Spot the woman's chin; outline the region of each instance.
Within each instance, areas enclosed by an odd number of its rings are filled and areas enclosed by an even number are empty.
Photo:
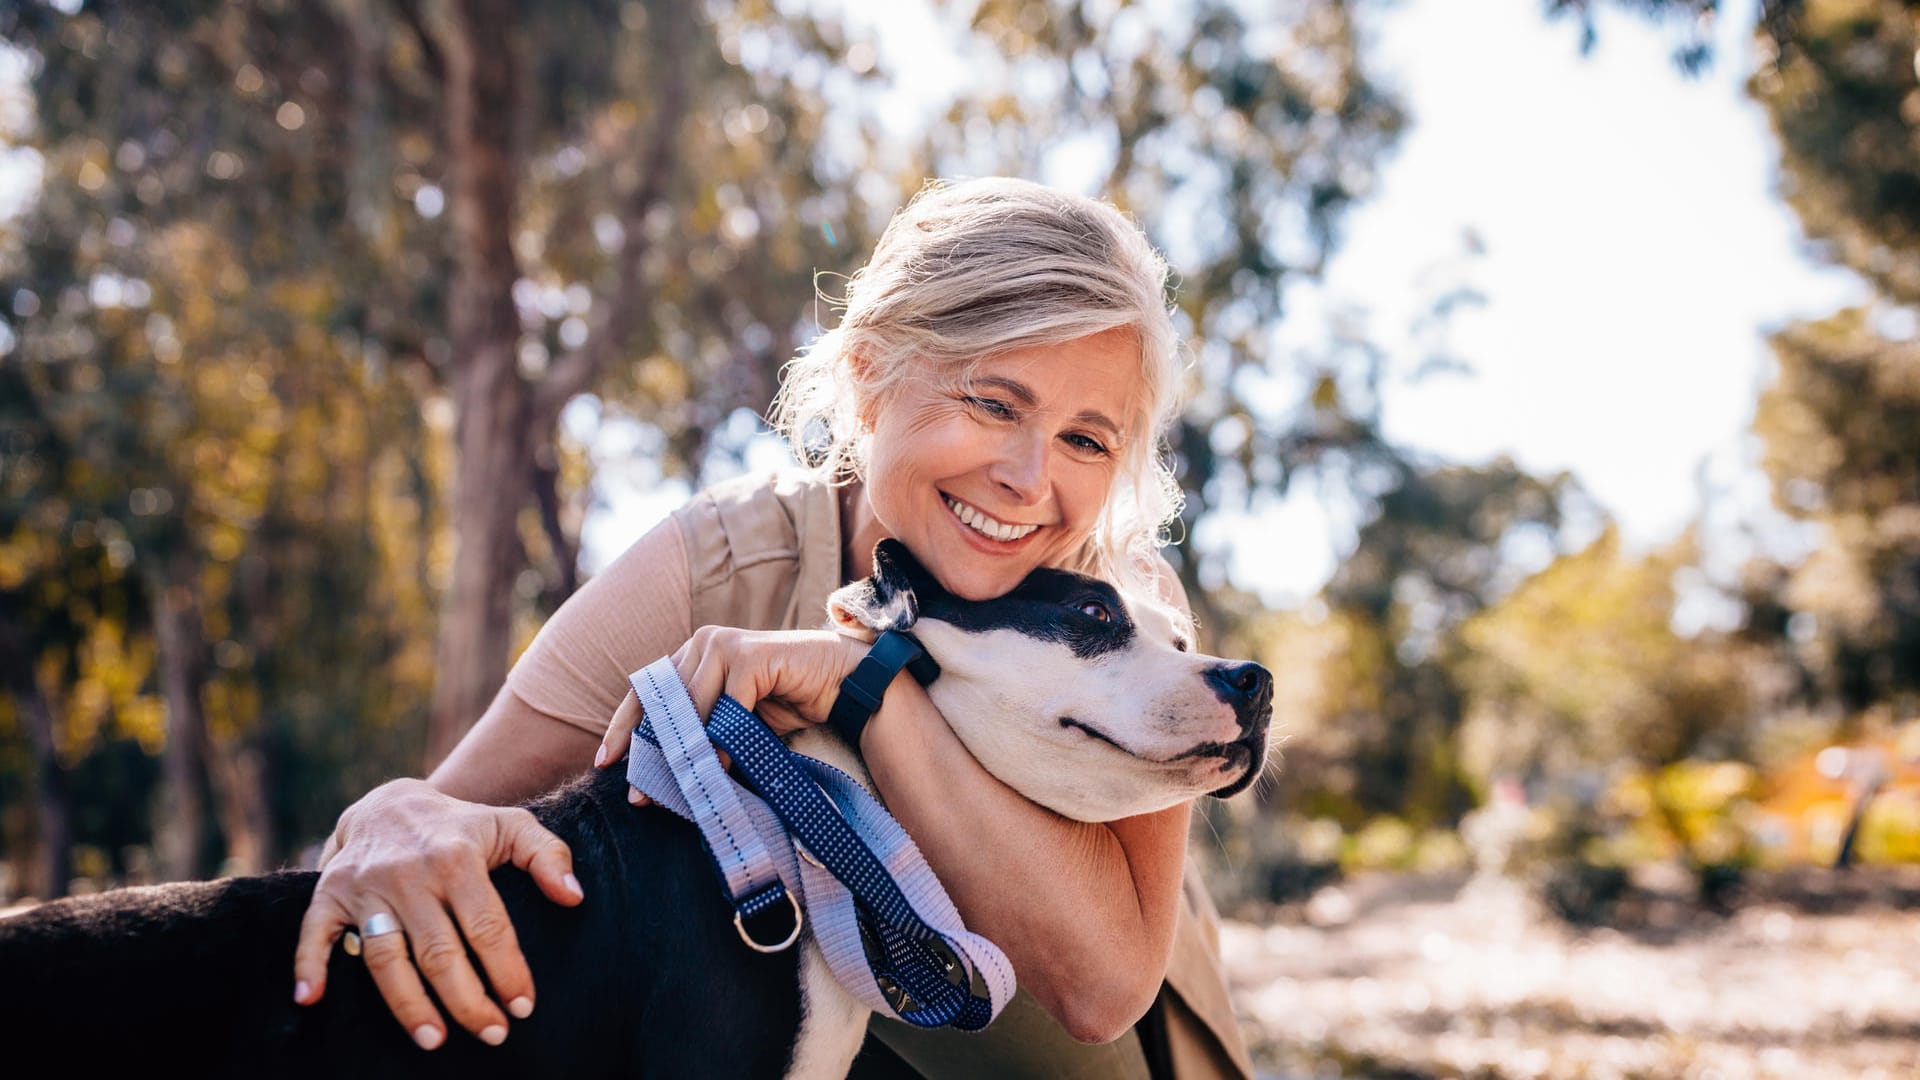
[[[943,566],[928,566],[928,570],[946,591],[959,599],[976,602],[995,599],[1011,591],[1025,578],[1028,568],[1024,567],[1016,568],[1004,566],[989,568],[966,564],[966,560],[955,560]]]
[[[972,602],[977,602],[995,599],[1006,594],[1019,584],[1019,579],[1001,581],[995,580],[969,579],[947,587],[947,591],[960,599]]]

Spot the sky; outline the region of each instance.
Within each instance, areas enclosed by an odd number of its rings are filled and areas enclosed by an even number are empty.
[[[1458,463],[1483,463],[1503,453],[1537,474],[1569,469],[1617,520],[1630,546],[1641,551],[1676,537],[1700,510],[1702,481],[1717,492],[1706,536],[1714,568],[1727,573],[1752,548],[1746,533],[1757,530],[1773,552],[1790,556],[1804,538],[1771,516],[1750,425],[1758,394],[1772,377],[1766,330],[1866,299],[1866,289],[1849,273],[1819,266],[1805,253],[1798,221],[1776,194],[1777,156],[1763,111],[1744,94],[1754,4],[1730,2],[1714,35],[1720,56],[1712,70],[1689,80],[1672,64],[1673,32],[1603,10],[1597,50],[1582,58],[1575,22],[1543,20],[1539,0],[1477,0],[1471,20],[1440,0],[1412,0],[1375,19],[1373,66],[1399,88],[1413,119],[1371,202],[1356,211],[1323,285],[1292,297],[1296,322],[1309,328],[1335,308],[1363,306],[1381,343],[1406,353],[1408,326],[1432,292],[1420,279],[1451,266],[1488,298],[1454,318],[1447,343],[1475,372],[1392,386],[1382,394],[1384,432],[1391,441]],[[1275,603],[1290,606],[1320,587],[1351,532],[1304,489],[1264,518],[1272,546],[1239,543],[1230,576]],[[1471,229],[1484,244],[1484,255],[1461,264],[1462,236]],[[1731,614],[1699,607],[1687,619],[1723,623]],[[1223,534],[1250,523],[1225,520]]]

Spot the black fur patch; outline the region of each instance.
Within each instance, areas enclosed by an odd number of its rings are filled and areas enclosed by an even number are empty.
[[[297,929],[318,875],[293,873],[132,889],[46,904],[0,923],[0,1040],[11,1075],[380,1078],[602,1077],[783,1076],[801,1020],[797,949],[765,956],[743,947],[698,831],[665,810],[627,806],[623,769],[609,768],[569,784],[527,807],[569,845],[587,900],[571,909],[546,901],[525,872],[505,866],[492,874],[535,978],[539,1004],[530,1018],[511,1021],[507,1043],[491,1048],[454,1026],[446,1044],[431,1053],[419,1050],[387,1010],[363,964],[335,947],[323,1001],[303,1008],[292,1002],[292,960]]]
[[[1010,592],[989,604],[970,603],[950,595],[899,541],[890,539],[881,541],[875,551],[876,577],[911,586],[921,618],[932,618],[978,634],[1008,628],[1035,639],[1066,644],[1078,659],[1092,659],[1127,647],[1138,632],[1116,589],[1106,582],[1080,574],[1049,568],[1038,568]],[[1087,611],[1093,605],[1107,614],[1106,621]]]

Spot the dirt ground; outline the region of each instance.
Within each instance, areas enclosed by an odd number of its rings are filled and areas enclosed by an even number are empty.
[[[1507,880],[1380,877],[1344,882],[1255,922],[1227,921],[1222,943],[1233,993],[1263,1077],[1718,1078],[1774,1077],[1809,1080],[1920,1077],[1920,914],[1907,887],[1832,889],[1802,880],[1758,884],[1728,910],[1704,911],[1681,895],[1644,894],[1623,928],[1574,928],[1544,912],[1529,890]]]

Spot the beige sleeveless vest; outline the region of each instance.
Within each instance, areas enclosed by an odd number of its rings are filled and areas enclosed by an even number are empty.
[[[839,508],[835,489],[820,481],[799,477],[758,475],[709,488],[673,514],[684,541],[691,585],[692,626],[720,625],[751,629],[806,629],[825,623],[827,595],[841,585],[842,549]],[[875,1018],[872,1031],[930,1080],[964,1076],[1118,1078],[1148,1075],[1138,1039],[1132,1032],[1111,1045],[1080,1045],[1023,990],[985,1033],[925,1032],[900,1022]],[[1251,1078],[1253,1068],[1231,1007],[1220,962],[1217,913],[1190,862],[1162,1002],[1174,1071],[1179,1078]]]

